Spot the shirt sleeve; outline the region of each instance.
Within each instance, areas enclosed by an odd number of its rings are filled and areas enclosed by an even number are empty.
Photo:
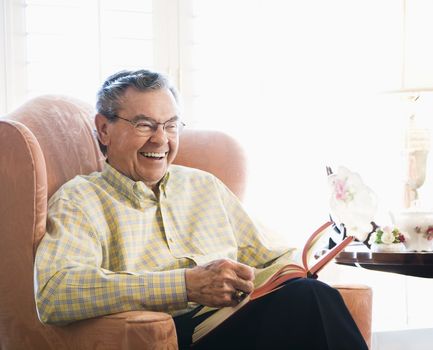
[[[296,260],[296,249],[289,247],[287,243],[282,238],[272,233],[262,225],[254,220],[249,216],[236,196],[219,180],[215,179],[221,198],[235,235],[238,246],[238,261],[253,267],[262,267],[271,263],[276,259],[283,256],[289,261]]]
[[[103,249],[88,217],[78,206],[69,200],[60,198],[50,203],[47,226],[47,231],[38,248],[35,261],[35,295],[38,314],[41,321],[47,323],[66,323],[77,320],[130,310],[153,310],[169,312],[187,308],[187,297],[185,283],[185,270],[181,269],[159,272],[151,272],[138,274],[125,271],[112,271],[102,268],[103,254]]]

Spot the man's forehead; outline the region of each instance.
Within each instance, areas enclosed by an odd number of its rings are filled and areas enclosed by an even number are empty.
[[[152,117],[145,112],[148,110],[156,110],[164,113],[168,113],[174,116],[179,114],[179,111],[177,103],[172,93],[169,89],[164,88],[156,90],[140,91],[132,88],[128,88],[123,95],[118,100],[118,110],[128,110],[137,116],[141,114],[145,115],[147,117]]]
[[[167,88],[149,89],[145,90],[141,90],[137,89],[134,87],[128,87],[124,92],[120,99],[126,100],[131,99],[141,98],[152,99],[157,97],[158,96],[165,95],[171,99],[172,97],[175,103],[176,101],[174,94]]]

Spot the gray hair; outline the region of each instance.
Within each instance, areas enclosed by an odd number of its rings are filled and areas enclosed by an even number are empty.
[[[128,88],[132,87],[139,91],[145,92],[150,90],[169,89],[178,103],[178,95],[176,90],[170,83],[167,77],[160,73],[147,70],[143,70],[131,71],[123,70],[108,77],[97,94],[97,99],[96,106],[97,112],[109,118],[116,119],[112,116],[117,114],[120,106],[120,99]]]
[[[178,96],[176,88],[171,85],[167,77],[160,73],[147,70],[141,70],[131,71],[123,70],[112,75],[107,78],[98,92],[97,95],[96,109],[98,113],[104,115],[110,122],[114,122],[118,119],[114,118],[117,114],[120,107],[120,101],[127,89],[131,87],[139,91],[145,92],[154,90],[167,89],[172,93],[177,103],[178,101]],[[107,147],[101,144],[98,139],[100,149],[104,155],[106,155]]]

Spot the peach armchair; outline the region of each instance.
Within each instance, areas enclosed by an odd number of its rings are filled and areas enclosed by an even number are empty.
[[[136,311],[120,313],[77,322],[63,327],[44,325],[38,320],[33,293],[33,275],[34,253],[45,232],[48,198],[64,183],[78,174],[85,174],[102,169],[103,159],[93,136],[93,109],[77,99],[54,95],[35,98],[0,120],[0,254],[1,258],[0,273],[0,349],[39,349],[43,350],[84,349],[177,349],[177,338],[173,321],[169,314],[147,311]],[[181,146],[176,163],[199,168],[213,173],[226,183],[231,190],[241,198],[245,189],[246,171],[244,153],[236,141],[222,133],[209,131],[185,131],[182,135]],[[371,341],[371,289],[363,286],[340,286],[339,290],[367,342]]]

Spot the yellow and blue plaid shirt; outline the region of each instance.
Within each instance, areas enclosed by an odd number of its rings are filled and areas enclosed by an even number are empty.
[[[174,315],[186,312],[197,305],[188,302],[185,284],[185,269],[221,258],[233,259],[251,266],[260,266],[276,258],[286,251],[274,245],[245,212],[237,198],[227,188],[224,184],[211,174],[195,169],[172,165],[160,184],[160,193],[158,197],[142,182],[135,182],[107,164],[103,171],[84,176],[77,176],[59,189],[49,201],[47,231],[37,250],[35,265],[35,294],[38,313],[41,321],[51,323],[63,323],[113,313],[131,310],[153,310],[169,312]]]

